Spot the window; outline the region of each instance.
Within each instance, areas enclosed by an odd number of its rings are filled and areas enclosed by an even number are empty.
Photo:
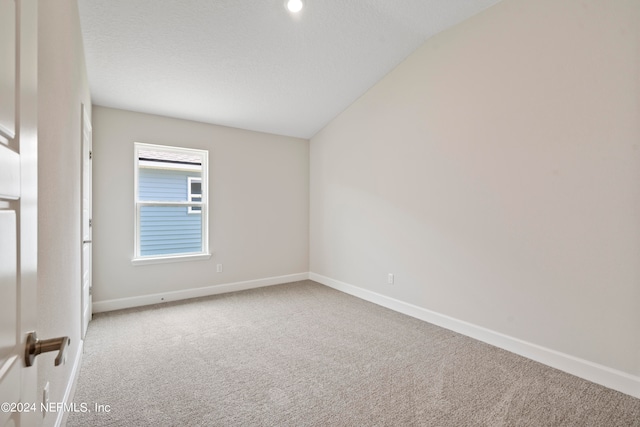
[[[188,200],[198,202],[202,201],[202,197],[201,178],[193,177],[187,177]],[[188,206],[188,213],[197,213],[201,212],[201,206]]]
[[[207,173],[208,151],[199,150],[139,143],[135,143],[135,253],[133,263],[140,263],[172,261],[190,259],[209,258],[208,248]]]

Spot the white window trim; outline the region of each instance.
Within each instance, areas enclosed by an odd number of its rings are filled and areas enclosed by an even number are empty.
[[[208,150],[203,150],[134,142],[134,149],[134,256],[131,264],[138,265],[199,260],[204,259],[210,259],[208,232],[209,225],[208,208]],[[201,180],[202,202],[189,201],[179,202],[157,201],[139,201],[139,167],[147,167],[139,159],[139,154],[140,149],[180,153],[187,151],[201,158]],[[139,240],[140,222],[140,210],[141,206],[185,206],[189,207],[200,206],[202,218],[202,251],[200,252],[156,256],[141,256]],[[190,170],[186,166],[184,170]]]
[[[207,260],[211,258],[212,254],[186,254],[166,256],[142,257],[137,259],[133,259],[132,262],[133,265],[144,265],[155,264],[168,263],[190,261]]]

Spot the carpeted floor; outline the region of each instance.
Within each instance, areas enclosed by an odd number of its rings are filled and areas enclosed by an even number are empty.
[[[95,315],[87,334],[84,357],[74,401],[94,409],[96,404],[109,405],[109,412],[70,413],[67,425],[72,426],[520,426],[640,426],[640,400],[630,397],[458,334],[374,305],[310,281],[306,281],[156,306]]]

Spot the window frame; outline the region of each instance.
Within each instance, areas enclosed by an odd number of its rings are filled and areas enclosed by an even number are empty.
[[[132,261],[133,265],[188,261],[210,259],[209,245],[208,186],[208,150],[195,149],[191,148],[134,142],[134,244],[134,249]],[[192,200],[180,201],[139,201],[139,175],[140,165],[139,154],[140,150],[157,151],[179,154],[187,154],[200,157],[201,161],[200,171],[201,175],[201,201],[196,203]],[[201,214],[201,251],[197,252],[142,256],[140,244],[140,215],[142,206],[186,206],[190,211],[192,207],[200,207],[201,212],[192,212]],[[189,200],[191,194],[190,181],[187,192]]]
[[[202,177],[187,177],[187,197],[188,201],[193,201],[194,195],[202,200]],[[192,185],[193,181],[201,183],[201,189],[200,193],[192,193]],[[202,210],[194,210],[195,206],[188,206],[187,210],[188,214],[199,214]]]

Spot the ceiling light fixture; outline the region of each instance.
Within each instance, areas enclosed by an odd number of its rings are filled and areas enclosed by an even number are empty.
[[[288,0],[286,4],[286,6],[289,11],[293,13],[297,13],[302,9],[303,5],[302,0]]]

